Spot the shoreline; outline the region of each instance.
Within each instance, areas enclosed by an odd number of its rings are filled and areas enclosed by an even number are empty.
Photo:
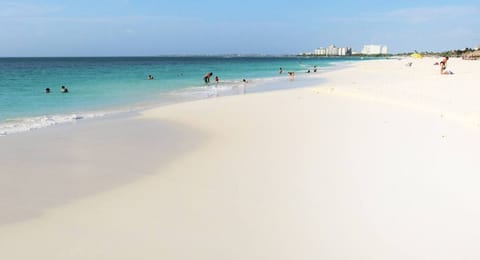
[[[139,112],[157,107],[218,97],[237,95],[242,95],[248,93],[264,92],[301,87],[307,87],[320,84],[321,80],[319,75],[324,72],[343,68],[353,61],[336,62],[326,67],[319,67],[319,73],[314,73],[308,74],[303,72],[296,76],[297,80],[292,82],[287,76],[266,77],[250,79],[247,84],[241,82],[241,79],[223,81],[218,87],[213,83],[206,86],[195,86],[163,93],[155,101],[151,100],[101,109],[79,111],[63,114],[52,114],[11,119],[0,123],[0,138],[14,134],[20,134],[59,125],[75,123],[79,122],[85,119],[93,120],[111,117],[116,117],[120,115]]]
[[[480,209],[475,203],[480,193],[476,153],[480,153],[480,105],[476,100],[480,63],[451,59],[448,66],[456,75],[440,75],[432,59],[381,60],[355,63],[350,67],[319,74],[327,80],[324,85],[187,102],[145,110],[126,118],[95,120],[73,127],[54,128],[0,139],[0,163],[16,174],[1,174],[3,204],[0,225],[0,257],[7,259],[45,258],[54,259],[196,259],[368,259],[447,259],[479,256],[475,239],[480,233]],[[404,66],[408,62],[414,62],[412,67]]]

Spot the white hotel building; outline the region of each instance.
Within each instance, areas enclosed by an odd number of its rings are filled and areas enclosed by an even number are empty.
[[[345,56],[350,55],[352,54],[352,50],[351,48],[343,47],[337,47],[333,45],[329,45],[331,46],[324,48],[323,47],[315,49],[314,54],[314,55],[319,56]]]
[[[373,55],[388,54],[388,50],[387,46],[377,45],[364,45],[362,50],[361,53],[365,55]]]

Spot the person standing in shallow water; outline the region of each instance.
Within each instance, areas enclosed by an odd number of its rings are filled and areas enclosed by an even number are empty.
[[[207,85],[210,81],[210,77],[214,74],[211,72],[208,73],[204,75],[204,80],[206,84],[207,82]]]

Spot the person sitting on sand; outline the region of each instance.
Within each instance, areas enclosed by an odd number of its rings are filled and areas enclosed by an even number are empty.
[[[68,89],[64,86],[62,86],[61,89],[61,93],[68,93]]]
[[[450,71],[448,71],[446,69],[446,65],[449,58],[448,56],[444,58],[440,63],[440,73],[443,75],[449,75],[454,73]]]

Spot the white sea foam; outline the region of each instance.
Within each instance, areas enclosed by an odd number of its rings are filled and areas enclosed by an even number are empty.
[[[240,94],[244,94],[246,89],[252,90],[258,87],[264,86],[265,84],[269,84],[282,81],[282,77],[269,77],[267,78],[259,78],[247,79],[246,78],[247,82],[243,82],[243,80],[221,80],[220,83],[216,84],[212,81],[209,85],[199,86],[194,86],[182,89],[174,90],[168,93],[169,95],[179,97],[185,100],[194,100],[212,97],[217,96],[224,96]]]
[[[59,115],[43,116],[27,118],[11,120],[0,124],[0,136],[4,136],[12,134],[30,131],[64,123],[76,122],[77,121],[83,119],[102,117],[106,115],[106,113],[92,113],[88,114],[79,114]]]

